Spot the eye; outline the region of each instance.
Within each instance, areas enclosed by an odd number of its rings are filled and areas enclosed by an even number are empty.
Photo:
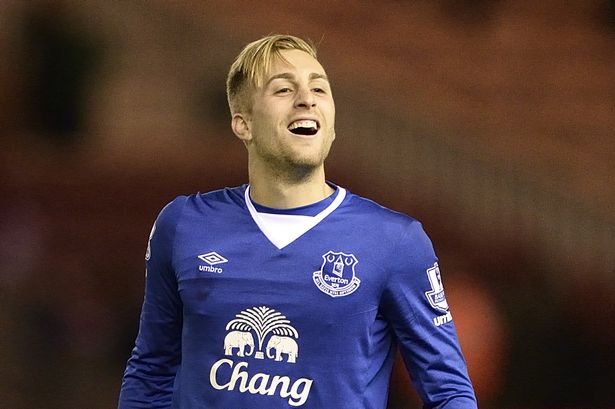
[[[326,93],[326,91],[322,88],[313,88],[313,91],[317,93]]]
[[[292,89],[288,87],[284,87],[275,91],[276,94],[282,94],[292,92]]]

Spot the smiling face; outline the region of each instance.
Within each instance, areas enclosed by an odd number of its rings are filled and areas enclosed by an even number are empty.
[[[322,167],[335,136],[334,126],[335,116],[335,108],[330,86],[325,71],[318,61],[307,53],[299,50],[281,50],[280,54],[282,58],[275,58],[272,62],[269,70],[252,92],[250,113],[234,113],[232,125],[235,134],[244,141],[248,149],[251,168],[290,174],[298,172],[304,174]]]

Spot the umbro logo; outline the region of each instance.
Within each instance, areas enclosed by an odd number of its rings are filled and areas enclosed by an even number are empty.
[[[214,265],[228,262],[228,260],[216,252],[212,252],[204,254],[198,256],[198,258],[204,261],[210,265]]]
[[[216,265],[228,262],[228,259],[227,259],[216,252],[211,252],[197,256],[201,260],[209,265],[199,265],[199,271],[203,271],[217,273],[219,274],[223,272],[222,268],[218,267],[213,267]]]

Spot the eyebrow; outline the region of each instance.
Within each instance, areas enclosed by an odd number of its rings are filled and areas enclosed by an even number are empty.
[[[286,73],[282,73],[274,75],[268,79],[266,83],[265,82],[265,86],[269,85],[273,80],[279,79],[294,80],[295,78],[296,77],[292,74],[287,72]],[[329,82],[328,78],[325,74],[315,73],[311,73],[309,76],[309,80],[321,79],[326,81]]]

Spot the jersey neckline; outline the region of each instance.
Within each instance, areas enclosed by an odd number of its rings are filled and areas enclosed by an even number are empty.
[[[346,190],[340,186],[331,185],[336,188],[335,192],[326,198],[318,202],[304,206],[288,209],[276,209],[270,208],[253,203],[249,196],[250,185],[245,188],[244,197],[245,203],[252,218],[262,232],[273,245],[280,249],[282,249],[296,240],[319,223],[340,206],[346,195]]]
[[[317,202],[298,207],[285,209],[273,208],[262,205],[255,202],[247,195],[250,202],[258,213],[307,216],[316,216],[334,202],[340,191],[339,187],[333,184],[329,184],[335,191],[325,198]],[[249,190],[249,184],[246,189]]]

